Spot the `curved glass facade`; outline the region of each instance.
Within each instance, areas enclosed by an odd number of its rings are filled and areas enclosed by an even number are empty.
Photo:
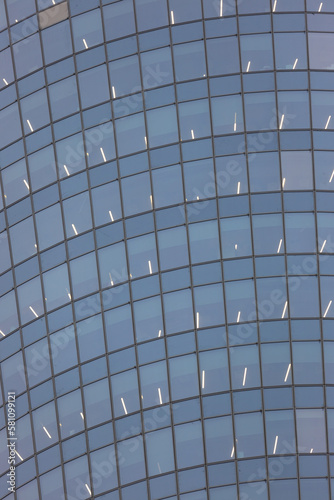
[[[295,500],[334,499],[334,275],[334,3],[329,0],[0,0],[0,191],[0,443],[0,496],[9,500],[49,500],[94,498],[104,500]],[[16,392],[16,493],[8,491],[9,464],[7,442],[8,392]]]

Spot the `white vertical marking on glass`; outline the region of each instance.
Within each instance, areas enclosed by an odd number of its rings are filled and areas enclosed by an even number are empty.
[[[160,474],[162,473],[161,468],[159,462],[157,462],[158,469]]]
[[[327,240],[324,240],[323,244],[320,250],[320,253],[322,253],[326,244]]]
[[[286,181],[286,178],[283,178],[282,184],[282,188],[284,189]]]
[[[313,448],[311,448],[310,453],[313,453]]]
[[[147,138],[145,135],[144,138],[146,149],[147,147]]]
[[[275,0],[273,8],[273,12],[275,12],[277,4],[277,0]]]
[[[72,224],[72,228],[76,236],[77,234],[78,236],[78,233],[74,224]]]
[[[66,165],[64,165],[64,169],[68,177],[69,175],[70,177],[70,174]]]
[[[205,387],[205,370],[202,370],[202,389],[206,388]]]
[[[28,182],[24,179],[23,181],[28,190],[30,191],[30,188]]]
[[[331,115],[329,115],[325,128],[325,130],[327,130],[331,119]]]
[[[330,178],[329,183],[331,183],[333,179],[334,175],[334,169],[333,171]]]
[[[150,195],[150,200],[151,206],[153,209],[153,199],[152,195]]]
[[[282,315],[282,318],[284,318],[286,311],[288,303],[288,301],[286,301],[284,307]]]
[[[161,392],[161,390],[162,389],[158,388],[159,399],[161,406],[163,404]]]
[[[84,420],[84,416],[82,412],[80,412],[80,417],[81,415],[82,420]]]
[[[293,66],[293,71],[296,67],[298,62],[298,58],[297,57]]]
[[[171,23],[174,24],[174,13],[175,12],[171,11]]]
[[[4,337],[5,337],[5,333],[4,335],[3,331],[0,330],[0,334]]]
[[[237,194],[240,194],[240,189],[241,183],[239,180],[237,187]]]
[[[241,311],[238,311],[237,319],[237,323],[239,323],[241,314]]]
[[[245,386],[247,374],[247,367],[245,367],[244,372],[243,381],[242,385]]]
[[[238,130],[237,129],[237,113],[235,113],[234,126],[234,131]]]
[[[149,270],[150,274],[152,274],[152,267],[150,259],[148,262]]]
[[[114,221],[114,219],[111,211],[109,209],[109,214],[111,221]]]
[[[247,67],[246,72],[249,72],[250,67],[251,63],[251,61],[249,61]]]
[[[273,450],[273,454],[276,454],[277,445],[278,441],[278,434],[275,439],[274,449]]]
[[[66,290],[69,300],[71,300],[71,295],[68,289],[66,287]]]
[[[233,458],[235,451],[235,447],[234,446],[232,447],[231,456],[229,457]]]
[[[30,121],[27,119],[27,122],[29,127],[32,133],[34,131]]]
[[[223,17],[223,0],[220,0],[220,17]]]
[[[284,121],[284,116],[286,115],[282,114],[279,128],[282,129]]]
[[[8,83],[4,77],[3,80],[6,86],[7,84],[8,86]]]
[[[88,47],[87,43],[85,39],[83,39],[83,42],[86,49],[88,49]]]
[[[280,253],[281,248],[282,244],[282,240],[281,238],[279,244],[278,248],[277,253]]]
[[[159,330],[158,337],[161,337],[162,331],[163,330]]]
[[[332,302],[332,301],[331,299],[327,307],[323,317],[326,317],[329,310],[331,306]]]
[[[15,450],[15,452],[20,459],[22,462],[23,460],[23,459],[21,455],[16,451],[18,450]]]
[[[116,87],[112,86],[112,93],[114,100],[116,97],[116,93],[115,88]]]
[[[52,439],[51,435],[50,434],[47,429],[43,426],[43,429],[49,438]]]
[[[323,6],[323,2],[321,2],[319,7],[318,12],[321,12]]]
[[[105,156],[103,148],[101,146],[100,151],[104,161],[105,163],[107,161]]]
[[[111,273],[109,272],[110,283],[112,287],[114,284],[114,283],[112,279]]]
[[[122,397],[121,400],[125,414],[128,414],[125,404],[124,400]]]
[[[291,368],[291,362],[288,366],[284,381],[285,382],[287,381]]]
[[[39,317],[37,313],[35,311],[30,305],[29,308],[35,316],[37,319]]]
[[[196,315],[196,327],[199,328],[199,312],[197,312]]]
[[[85,485],[85,486],[90,496],[92,495],[90,488],[86,482]]]
[[[191,135],[192,139],[195,139],[194,132],[193,128],[192,130],[191,128]]]

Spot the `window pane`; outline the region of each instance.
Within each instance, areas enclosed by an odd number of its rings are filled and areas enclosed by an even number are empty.
[[[298,453],[310,453],[311,449],[315,453],[326,453],[326,438],[324,414],[324,410],[320,409],[304,409],[306,410],[296,410],[297,424],[298,448]]]
[[[310,69],[328,69],[330,70],[334,68],[334,56],[333,51],[330,49],[334,42],[334,33],[309,33],[308,36],[310,59]]]
[[[276,69],[285,69],[289,70],[300,69],[307,69],[306,43],[305,34],[299,33],[275,33],[274,37],[275,43],[275,47]]]
[[[90,70],[79,73],[79,86],[82,104],[83,108],[95,105],[99,103],[110,99],[109,88],[107,76],[107,72],[106,67],[103,65]]]
[[[203,352],[199,354],[200,368],[201,384],[202,394],[214,393],[229,390],[229,374],[227,356],[226,350],[221,349],[214,351]]]
[[[74,38],[74,42],[75,50],[78,51],[83,50],[99,44],[103,42],[101,16],[100,9],[95,9],[88,13],[79,15],[72,18],[72,25]]]
[[[181,399],[198,395],[199,391],[198,386],[198,375],[196,359],[196,355],[188,355],[175,358],[169,360],[170,373],[171,381],[172,399],[175,400]]]
[[[229,460],[234,456],[233,444],[234,442],[232,424],[232,420],[230,416],[226,417],[205,420],[205,438],[207,458],[207,462],[219,462],[225,460]]]
[[[243,131],[244,127],[243,122],[243,116],[241,96],[239,94],[234,96],[230,96],[215,98],[212,101],[213,105],[212,109],[213,115],[213,124],[214,134],[217,135]]]
[[[178,140],[178,131],[175,106],[166,106],[168,107],[154,109],[147,112],[147,122],[149,138],[149,143],[150,147],[155,147],[170,143],[177,142]]]
[[[46,64],[52,63],[57,60],[64,58],[72,53],[72,44],[69,23],[69,21],[64,21],[41,31],[44,52],[45,56]]]
[[[140,368],[140,375],[142,394],[142,403],[144,408],[163,404],[169,401],[168,387],[167,380],[166,362],[162,360],[162,362],[151,364]]]
[[[57,204],[36,214],[36,220],[38,239],[39,245],[39,249],[42,250],[55,244],[63,240],[64,238],[63,227],[60,206],[61,205]]]
[[[198,42],[193,42],[174,46],[174,58],[176,78],[179,81],[194,79],[204,77],[206,74],[206,68],[203,41]]]
[[[249,217],[238,217],[230,219],[224,219],[220,220],[222,236],[222,249],[224,258],[239,257],[253,254],[252,253]]]
[[[242,72],[263,71],[273,70],[272,35],[245,35],[241,37],[241,48]]]
[[[54,84],[54,85],[49,86],[49,90],[52,114],[53,119],[55,120],[59,119],[76,112],[79,110],[78,93],[76,81],[75,77],[70,77]]]
[[[233,73],[238,73],[240,70],[239,57],[238,42],[236,37],[228,37],[224,38],[207,40],[208,61],[209,71],[211,76]]]
[[[265,453],[264,448],[264,439],[262,415],[261,413],[252,413],[248,414],[235,415],[235,426],[237,446],[236,447],[238,458],[252,457],[266,454]]]
[[[115,416],[122,416],[139,410],[139,405],[138,382],[136,370],[131,370],[112,376],[111,379],[114,407]]]
[[[175,427],[175,439],[177,463],[178,469],[189,467],[204,463],[202,428],[200,422],[192,422],[192,423],[180,425]]]
[[[152,298],[135,302],[133,306],[134,310],[135,322],[136,338],[138,342],[163,336],[163,325],[161,305],[161,301],[160,297],[154,297]]]
[[[40,42],[39,38],[39,34],[35,34],[19,42],[15,45],[14,56],[17,75],[18,78],[22,77],[43,66],[42,59]]]
[[[310,152],[305,152],[300,151],[296,152],[281,152],[282,170],[282,183],[285,190],[300,190],[313,189],[313,180],[312,157]]]
[[[171,429],[164,429],[162,430],[146,434],[145,440],[146,442],[146,450],[148,461],[148,469],[149,475],[156,475],[173,470],[175,469]]]

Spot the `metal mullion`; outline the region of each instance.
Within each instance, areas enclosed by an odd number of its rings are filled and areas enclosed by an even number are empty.
[[[28,367],[25,355],[25,349],[22,330],[21,315],[19,305],[17,288],[15,272],[14,271],[15,267],[11,243],[7,213],[7,209],[4,202],[4,210],[10,258],[12,267],[11,267],[13,278],[14,292],[19,322],[20,350],[22,354],[22,358],[24,365],[24,370],[26,389],[25,394],[27,395],[28,405],[28,412],[30,423],[34,456],[34,462],[36,474],[37,489],[41,496],[41,492],[39,480],[36,442],[34,425],[32,411],[33,411],[30,394],[30,386],[28,376]],[[8,28],[9,45],[13,66],[14,83],[16,91],[16,99],[18,106],[19,117],[22,134],[22,141],[24,153],[24,158],[27,164],[27,156],[26,141],[24,132],[18,87],[16,68],[14,63],[12,39],[10,29]],[[9,21],[7,4],[4,1],[4,8],[7,20]],[[35,235],[37,238],[36,223],[34,215],[32,213]],[[32,208],[33,210],[32,195],[30,189],[29,190],[29,196]],[[2,194],[4,199],[4,192],[2,182],[2,177],[0,179]],[[31,186],[29,172],[26,164],[27,175],[29,180],[29,186]],[[37,253],[40,270],[39,252],[37,247]],[[44,311],[44,317],[46,317],[44,303],[43,307]],[[17,494],[15,490],[14,498],[17,498]],[[5,421],[7,421],[7,415],[5,415]],[[40,275],[41,286],[42,284],[42,280]],[[4,408],[7,406],[4,403]]]
[[[44,47],[42,42],[41,29],[38,29],[40,48],[41,46],[41,54],[43,65],[43,71],[45,82],[45,87],[50,117],[50,126],[55,163],[57,180],[51,184],[58,184],[59,203],[64,233],[64,244],[65,248],[67,269],[69,277],[69,285],[71,297],[73,297],[72,283],[68,264],[69,260],[65,221],[61,193],[59,171],[57,167],[57,154],[55,144],[56,144],[51,109],[51,105],[49,93],[49,86],[47,77],[44,51]],[[58,440],[60,455],[60,465],[62,472],[64,494],[67,495],[67,488],[63,454],[61,433],[58,425],[57,424],[58,436]],[[53,401],[55,406],[56,421],[60,423],[58,407],[58,400],[55,381],[56,377],[54,371],[52,357],[50,356],[50,365],[54,397]],[[50,332],[48,324],[48,311],[45,312],[45,317],[47,332],[47,337],[50,355],[52,350],[50,338]],[[43,275],[41,263],[40,252],[38,251],[40,273],[42,285],[42,291],[44,297],[44,286],[42,278]],[[80,363],[78,365],[79,377],[81,386],[82,388]],[[72,315],[74,320],[74,309],[73,302],[71,299],[72,307]],[[76,333],[76,326],[73,320],[73,328]],[[77,355],[79,352],[76,338]],[[36,9],[37,7],[37,0],[35,0]],[[41,191],[46,187],[44,187],[39,190]],[[33,213],[35,216],[35,212],[33,209]],[[59,308],[60,309],[66,305],[64,305]],[[39,477],[39,470],[38,472],[38,479]]]
[[[177,477],[178,473],[176,455],[176,441],[174,431],[175,426],[174,422],[173,407],[174,404],[172,395],[171,384],[171,378],[169,362],[168,350],[167,333],[163,293],[162,274],[160,262],[158,235],[158,231],[156,217],[157,209],[155,209],[152,171],[152,165],[150,153],[150,149],[147,120],[147,112],[149,111],[146,106],[145,99],[145,91],[143,83],[143,74],[141,62],[141,51],[139,50],[139,46],[137,22],[137,17],[136,20],[137,36],[139,67],[142,85],[142,94],[144,107],[145,125],[145,131],[148,142],[147,152],[149,169],[150,183],[153,204],[152,205],[155,241],[156,245],[158,269],[158,275],[160,291],[160,300],[162,315],[162,321],[164,333],[163,337],[165,356],[164,360],[165,362],[167,377],[167,384],[169,395],[169,400],[168,405],[171,424],[167,427],[171,429],[175,470],[174,470],[177,495],[178,497],[180,495],[179,484]],[[155,88],[162,88],[173,85],[175,99],[176,101],[176,87],[174,71],[174,64],[173,66],[173,72],[174,80],[172,84],[167,84],[158,86]],[[172,46],[171,29],[168,23],[170,45],[164,47],[170,47],[172,60],[173,62]],[[161,146],[155,149],[162,149],[166,146]],[[180,141],[177,145],[181,151]],[[175,102],[175,108],[177,114],[177,107]],[[168,104],[161,107],[171,106]],[[164,169],[165,166],[159,167]],[[168,13],[168,20],[169,18],[169,11]],[[174,206],[180,206],[178,204]]]
[[[127,286],[128,284],[130,303],[130,309],[132,318],[133,338],[133,346],[135,354],[136,364],[136,371],[139,395],[138,393],[140,408],[139,410],[141,423],[141,435],[144,436],[144,424],[142,402],[141,398],[139,396],[141,393],[141,389],[139,373],[139,365],[137,347],[137,343],[135,337],[135,330],[133,308],[133,301],[129,275],[130,271],[128,250],[127,246],[126,227],[125,221],[126,221],[121,181],[121,174],[119,162],[118,147],[116,136],[115,114],[112,97],[110,93],[110,104],[113,127],[113,134],[115,145],[115,151],[120,199],[122,215],[123,237],[126,260],[128,275]],[[105,56],[108,82],[109,86],[109,94],[110,92],[111,84],[107,46],[105,27],[104,11],[102,3],[102,0],[100,0],[100,5],[102,21],[102,27],[105,50]],[[145,440],[142,438],[144,460],[146,475],[146,486],[148,497],[149,493],[148,468],[146,456],[146,447]],[[118,489],[120,498],[122,499],[122,488],[126,486],[121,483],[120,476],[120,470],[118,456],[118,451],[117,451],[116,455],[118,482]],[[116,434],[115,419],[113,421],[115,440],[115,450],[118,450],[118,446],[119,442],[123,442],[125,440],[118,440]],[[137,26],[134,7],[133,5],[135,21],[135,26]],[[137,44],[137,50],[138,48],[138,35],[136,32]],[[109,374],[109,382],[111,387],[111,377]],[[112,396],[111,398],[111,404],[113,409]],[[104,319],[104,312],[103,314],[103,321]],[[112,387],[111,389],[111,396],[112,394]]]
[[[94,250],[97,269],[97,276],[99,288],[98,292],[100,300],[101,312],[96,314],[101,314],[101,318],[103,327],[103,334],[106,351],[101,357],[105,357],[106,361],[110,403],[114,440],[114,447],[116,450],[116,437],[114,419],[114,412],[111,395],[111,388],[109,364],[105,331],[104,315],[102,311],[102,297],[97,249],[96,233],[91,195],[91,187],[89,175],[89,169],[87,163],[87,155],[84,131],[83,111],[79,86],[78,71],[74,44],[70,3],[69,5],[69,17],[68,17],[71,35],[72,45],[72,51],[78,96],[80,118],[83,140],[84,155],[85,161],[88,190],[83,192],[88,192],[90,208],[92,219],[92,229],[86,232],[92,232],[94,240],[95,250]],[[93,473],[91,465],[88,436],[88,428],[85,420],[85,434],[87,463],[91,490],[94,496],[94,488]],[[86,414],[86,403],[84,393],[84,387],[82,376],[80,354],[77,333],[76,335],[76,344],[79,361],[78,367],[79,369],[80,384],[83,410]],[[77,327],[77,319],[73,300],[72,302],[73,318],[75,326]],[[119,484],[118,466],[117,469],[117,479]],[[68,254],[68,266],[69,268],[70,259]],[[117,454],[114,455],[118,464]],[[70,283],[72,279],[69,272]],[[99,8],[101,15],[102,17],[102,10]],[[104,425],[102,423],[97,426]],[[87,319],[93,316],[89,316]],[[86,385],[87,386],[95,382]]]
[[[179,108],[179,105],[177,91],[174,54],[174,45],[180,45],[172,42],[172,27],[169,22],[169,26],[171,45],[171,55],[173,66],[174,85],[176,101],[176,109],[178,128],[180,151],[181,171],[183,186],[183,193],[184,199],[183,203],[185,214],[185,222],[188,250],[190,283],[193,309],[194,333],[195,333],[194,337],[196,349],[196,362],[198,374],[198,398],[200,406],[202,437],[204,464],[203,462],[206,482],[206,495],[209,500],[209,489],[208,467],[206,446],[205,439],[204,416],[203,405],[203,397],[201,386],[201,376],[199,358],[198,336],[198,332],[196,320],[196,306],[194,292],[194,285],[190,247],[189,224],[186,197],[183,155]],[[211,134],[213,129],[212,126],[210,100],[210,95],[208,90],[208,102],[210,113],[210,118]],[[205,29],[203,17],[203,6],[202,9],[202,19],[198,22],[202,21],[203,31],[203,36],[205,33]],[[171,8],[170,10],[169,0],[167,0],[168,12],[168,16],[170,17]],[[186,83],[189,81],[199,81],[203,79],[197,78],[194,80],[188,80],[183,82]],[[206,56],[206,47],[203,39],[203,45]],[[206,74],[208,76],[207,59],[206,61]],[[214,166],[214,154],[212,154],[212,160]],[[219,232],[219,222],[217,219],[218,230]],[[225,293],[223,293],[224,300],[225,302]],[[217,198],[217,187],[216,189],[216,200]],[[223,288],[224,290],[224,283],[222,283]],[[184,25],[188,23],[180,23]]]
[[[248,194],[247,192],[248,199],[249,215],[250,229],[252,253],[251,257],[252,261],[253,275],[253,282],[255,298],[256,315],[257,349],[259,362],[260,386],[258,389],[261,393],[261,399],[262,407],[260,411],[262,414],[263,436],[264,442],[265,459],[267,476],[266,478],[257,478],[264,481],[268,497],[269,499],[269,486],[267,440],[266,435],[263,387],[263,383],[260,342],[259,326],[259,322],[256,299],[257,295],[256,270],[255,261],[255,256],[253,230],[251,194],[250,189],[248,151],[248,144],[247,140],[248,136],[246,124],[245,99],[244,82],[243,83],[244,74],[242,68],[241,39],[239,20],[238,4],[236,0],[236,17],[237,31],[238,49],[240,65],[240,78],[241,92],[244,127],[244,139],[245,149],[246,171],[248,187]],[[238,489],[240,487],[239,478],[237,478]],[[235,454],[237,457],[237,448]]]
[[[59,171],[57,167],[57,161],[56,162],[56,170],[59,198],[59,203],[61,212],[62,222],[64,230],[64,243],[65,247],[67,268],[69,277],[69,285],[71,297],[73,297],[73,289],[69,263],[70,261],[68,246],[68,237],[66,234],[66,227],[64,215],[63,201],[61,195]],[[80,384],[81,400],[84,413],[85,413],[85,401],[83,395],[83,385],[81,369],[81,365],[79,351],[77,331],[77,322],[75,314],[74,302],[71,298],[71,305],[73,321],[73,328],[75,333],[76,353],[78,357],[78,369]],[[63,476],[63,484],[65,495],[67,490],[64,459],[62,449],[62,439],[59,440],[61,459],[61,465]],[[53,123],[51,119],[51,127],[52,139],[54,147],[54,151],[55,159],[57,160],[56,141],[54,133]],[[86,424],[84,429],[86,444],[86,449],[88,452],[88,433]],[[44,66],[44,72],[46,77],[46,69],[43,46],[41,42],[42,51],[42,55]],[[46,88],[49,108],[51,111],[50,99],[49,95],[48,84],[46,83]],[[77,70],[75,61],[74,57],[75,76],[77,82]],[[88,467],[89,475],[91,479],[91,476],[90,464],[88,460]],[[59,422],[57,403],[56,405],[56,409],[58,420]],[[55,378],[53,375],[53,382],[55,386]],[[80,103],[80,96],[78,90],[78,97]],[[59,310],[65,306],[60,306],[57,310]],[[65,373],[70,370],[66,370],[60,373]],[[55,403],[58,398],[59,397],[55,397]],[[72,40],[72,49],[73,47],[73,38]],[[72,390],[66,393],[67,394],[73,391]],[[73,56],[75,53],[73,48],[73,50]],[[72,31],[71,33],[71,39],[72,37]],[[78,88],[78,82],[77,84],[77,90]],[[45,78],[46,82],[47,78]]]
[[[215,146],[213,120],[210,83],[211,78],[209,73],[208,62],[206,27],[204,19],[204,12],[203,1],[202,4],[202,8],[204,43],[204,48],[206,59],[206,68],[208,96],[208,100],[210,115],[210,119],[212,151],[213,152],[212,156],[215,178],[216,202],[218,233],[221,259],[220,257],[221,266],[223,295],[223,304],[225,316],[226,351],[228,364],[229,382],[230,387],[229,392],[231,408],[231,418],[233,437],[234,454],[233,459],[236,477],[236,481],[235,485],[237,490],[237,495],[240,496],[239,486],[238,453],[236,442],[236,435],[235,414],[233,396],[234,391],[232,385],[232,375],[231,352],[234,348],[230,347],[228,330],[229,328],[227,317],[226,289],[225,285],[226,281],[224,277],[224,260],[222,249],[222,235],[220,222],[219,195],[217,185],[217,172]],[[241,65],[240,49],[239,51],[239,60]],[[237,18],[237,12],[233,17]],[[237,39],[239,38],[237,28]],[[209,482],[208,480],[208,493],[209,491]],[[208,467],[206,463],[206,470]],[[239,73],[241,80],[241,74]]]
[[[291,381],[291,388],[293,408],[292,409],[294,417],[295,443],[295,456],[297,472],[296,473],[296,478],[298,486],[298,498],[301,500],[300,478],[299,467],[298,441],[297,426],[296,402],[295,393],[294,373],[293,354],[293,349],[291,323],[290,302],[289,283],[288,260],[286,241],[287,242],[286,234],[287,236],[285,220],[285,208],[283,181],[282,166],[281,135],[279,125],[280,121],[278,103],[278,88],[277,79],[276,58],[274,38],[275,31],[274,30],[274,13],[271,8],[271,17],[272,37],[273,51],[274,73],[275,89],[276,111],[277,133],[278,148],[277,150],[279,158],[280,180],[281,201],[282,207],[282,224],[284,243],[284,257],[285,265],[286,287],[287,309],[287,319],[289,331],[289,341],[290,359],[291,367],[290,371]]]
[[[328,415],[326,381],[325,365],[323,324],[322,307],[321,277],[320,266],[320,260],[318,242],[318,229],[317,194],[315,172],[315,156],[314,145],[313,124],[312,105],[311,82],[311,75],[309,47],[309,39],[308,22],[307,5],[306,0],[304,0],[305,10],[306,43],[307,59],[308,67],[307,71],[308,77],[309,104],[310,120],[311,144],[311,148],[313,171],[313,188],[314,210],[315,226],[316,248],[317,271],[318,285],[319,309],[320,337],[322,360],[323,389],[324,405],[324,413],[326,441],[327,471],[329,498],[333,498],[332,497],[331,472],[329,438]]]

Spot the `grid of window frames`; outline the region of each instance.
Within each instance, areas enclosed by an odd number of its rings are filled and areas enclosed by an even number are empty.
[[[334,221],[333,217],[334,185],[334,4],[329,0],[27,0],[0,0],[0,167],[0,345],[1,379],[0,440],[5,443],[7,391],[17,391],[17,493],[7,495],[7,449],[1,446],[0,487],[3,499],[53,500],[94,498],[113,500],[231,500],[332,499],[334,468]]]

